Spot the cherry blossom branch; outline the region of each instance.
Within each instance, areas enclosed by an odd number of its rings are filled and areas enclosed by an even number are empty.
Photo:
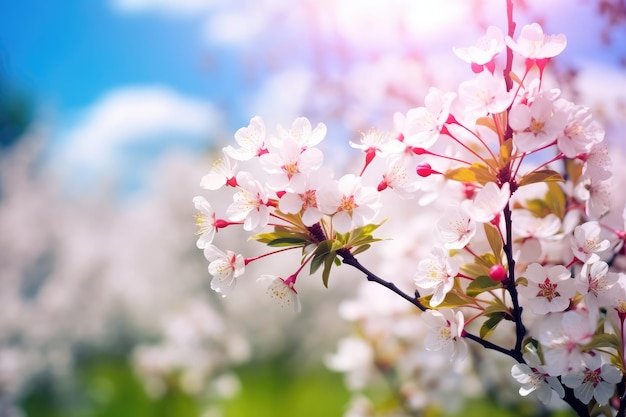
[[[518,352],[521,356],[522,348],[522,344],[526,331],[525,327],[522,321],[522,308],[519,303],[518,294],[515,281],[515,260],[513,256],[512,241],[512,219],[510,205],[507,203],[503,211],[505,221],[506,237],[503,249],[506,255],[509,275],[506,288],[510,295],[513,306],[513,310],[516,330],[516,341],[514,350]]]
[[[484,347],[484,348],[494,350],[504,354],[514,359],[520,363],[526,363],[523,358],[522,353],[513,349],[507,349],[493,343],[487,340],[466,331],[463,332],[463,337],[470,339]]]
[[[411,296],[398,288],[394,283],[385,280],[375,275],[365,267],[352,255],[348,249],[342,249],[337,252],[342,258],[344,263],[354,267],[366,275],[368,281],[375,282],[387,288],[397,294],[417,307],[423,312],[429,309],[419,301],[419,292],[415,291],[415,296]],[[485,348],[497,351],[510,357],[521,363],[525,363],[520,349],[507,349],[488,341],[468,332],[464,331],[463,336],[478,343]]]
[[[409,295],[400,289],[393,283],[385,280],[372,273],[357,260],[348,249],[341,249],[336,253],[343,258],[343,263],[352,266],[365,274],[368,281],[375,282],[389,289],[414,305],[422,311],[428,310],[428,308],[419,301],[419,294],[417,290],[414,296]]]
[[[624,392],[624,393],[620,398],[620,405],[616,415],[616,417],[625,417],[626,415],[626,392]]]
[[[583,403],[577,398],[575,397],[573,389],[568,387],[563,386],[565,393],[563,399],[576,413],[580,417],[590,417],[590,414],[587,405]],[[616,416],[620,416],[619,412]],[[623,416],[623,414],[620,415]]]

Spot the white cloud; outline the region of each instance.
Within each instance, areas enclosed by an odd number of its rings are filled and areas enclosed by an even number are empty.
[[[253,41],[266,27],[266,10],[255,14],[245,13],[241,10],[236,11],[224,10],[212,14],[206,21],[202,31],[205,39],[210,42],[214,42],[228,44],[244,44]]]
[[[88,170],[91,174],[119,168],[120,161],[123,157],[124,147],[128,150],[128,145],[143,146],[148,150],[155,144],[163,146],[163,140],[174,145],[190,138],[195,139],[196,143],[204,141],[208,144],[211,137],[221,128],[220,113],[209,102],[187,97],[163,86],[133,86],[116,89],[107,93],[82,115],[74,125],[61,137],[61,149],[55,157],[56,161],[64,170]]]
[[[315,94],[312,90],[314,81],[314,76],[310,69],[302,67],[300,68],[293,68],[284,70],[267,77],[263,85],[249,103],[248,113],[262,116],[268,125],[281,122],[290,124],[293,118],[300,116],[306,102],[312,98]]]
[[[204,12],[219,4],[223,0],[111,0],[113,7],[119,11],[125,13],[135,13],[151,11],[171,15],[188,16],[192,16],[199,12]]]

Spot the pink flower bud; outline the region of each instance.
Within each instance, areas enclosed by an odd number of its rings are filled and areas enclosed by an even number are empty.
[[[426,177],[430,176],[433,172],[432,167],[427,163],[422,163],[417,166],[416,171],[418,175],[422,177]]]
[[[491,267],[489,271],[489,275],[491,279],[497,282],[501,282],[505,280],[507,277],[507,272],[503,265],[497,264]]]

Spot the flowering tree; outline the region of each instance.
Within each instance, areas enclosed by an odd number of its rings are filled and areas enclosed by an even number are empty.
[[[510,370],[522,396],[534,393],[544,404],[562,398],[579,416],[626,414],[626,397],[623,380],[626,367],[624,348],[626,309],[626,275],[619,270],[626,233],[623,226],[605,222],[611,205],[609,153],[601,126],[593,120],[590,109],[561,97],[559,89],[549,87],[548,63],[566,48],[565,35],[546,35],[538,23],[526,24],[516,36],[512,0],[507,1],[507,33],[491,26],[474,46],[453,50],[475,72],[475,77],[460,84],[456,93],[430,88],[423,105],[394,116],[395,131],[369,130],[351,147],[363,151],[364,161],[354,172],[335,178],[333,171],[324,166],[324,155],[318,146],[328,133],[322,122],[313,127],[306,118],[297,118],[290,127],[268,131],[262,118],[255,117],[235,134],[236,146],[228,146],[200,184],[206,190],[230,188],[235,192],[223,218],[216,213],[210,201],[200,196],[194,198],[199,229],[197,244],[209,262],[212,289],[225,296],[231,292],[249,264],[289,250],[300,253],[289,276],[262,274],[258,280],[266,283],[268,295],[281,305],[300,311],[297,283],[302,274],[320,271],[324,286],[328,286],[332,270],[342,264],[350,265],[371,281],[382,285],[421,312],[420,319],[428,328],[422,344],[427,351],[444,351],[453,362],[466,360],[470,344],[500,353],[516,362]],[[437,212],[435,235],[426,236],[431,252],[413,265],[412,289],[404,291],[398,283],[383,279],[360,261],[361,254],[382,238],[375,235],[397,203],[387,204],[390,195],[402,202],[418,196],[413,212],[416,217],[433,206]],[[253,234],[250,238],[268,246],[270,251],[251,258],[213,244],[219,230],[238,226]]]

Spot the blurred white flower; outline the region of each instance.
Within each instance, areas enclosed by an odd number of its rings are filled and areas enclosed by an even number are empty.
[[[423,313],[421,317],[430,329],[424,341],[424,345],[427,350],[433,351],[444,350],[446,354],[450,356],[450,361],[463,360],[466,358],[468,351],[467,345],[462,336],[465,322],[462,312],[446,308],[442,308],[438,310],[428,310]]]
[[[498,218],[502,211],[509,202],[510,195],[510,188],[508,183],[504,183],[500,189],[495,182],[489,182],[477,193],[473,200],[465,200],[461,203],[461,207],[470,218],[475,221],[481,223],[488,223]]]

